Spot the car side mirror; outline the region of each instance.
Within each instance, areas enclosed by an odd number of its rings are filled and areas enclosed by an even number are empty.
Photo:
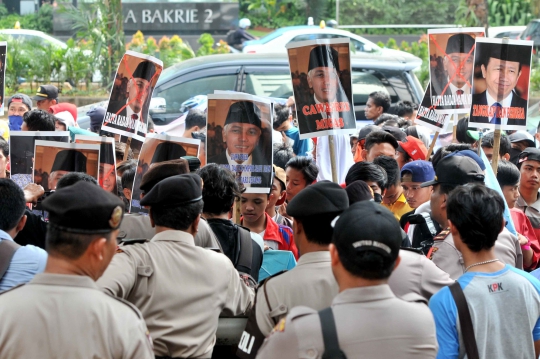
[[[165,98],[157,97],[153,97],[150,102],[149,109],[149,111],[150,115],[155,114],[161,114],[166,113],[166,102]]]

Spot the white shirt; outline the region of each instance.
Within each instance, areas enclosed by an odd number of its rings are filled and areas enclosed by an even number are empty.
[[[134,112],[128,103],[129,101],[127,102],[126,111],[126,115],[127,119],[132,119],[132,115],[137,115],[137,121],[135,125],[135,133],[138,132],[142,132],[147,133],[146,129],[143,128],[143,122],[141,121],[142,115],[142,109],[140,112],[136,113]]]
[[[501,101],[497,101],[491,97],[488,91],[486,89],[486,94],[488,109],[490,109],[493,104],[497,102],[501,105],[503,109],[511,107],[511,103],[513,98],[513,91],[504,99]],[[501,117],[501,125],[506,125],[509,118],[505,117]],[[493,117],[494,116],[492,116],[488,118],[490,122]]]
[[[469,85],[465,84],[463,87],[459,88],[456,86],[451,82],[449,82],[449,87],[451,91],[452,95],[456,96],[456,105],[462,105],[465,107],[470,107],[472,99],[471,94],[471,89]],[[461,101],[462,102],[458,101],[458,97],[457,91],[462,89],[463,93],[461,96]]]
[[[227,148],[226,153],[226,155],[228,163],[230,167],[230,170],[236,174],[236,170],[237,166],[247,166],[252,164],[252,156],[250,155],[246,161],[240,163],[232,159]],[[249,171],[242,171],[241,176],[242,177],[251,177],[251,172]],[[250,187],[252,183],[245,183],[243,180],[244,187]]]

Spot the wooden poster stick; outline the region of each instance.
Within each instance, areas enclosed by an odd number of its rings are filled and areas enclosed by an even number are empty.
[[[123,160],[126,161],[128,160],[130,146],[131,142],[131,138],[129,137],[128,137],[126,142],[126,146],[124,155]]]
[[[457,130],[458,118],[458,114],[456,113],[454,113],[453,126],[453,138],[452,142],[454,143],[458,143],[457,136]]]
[[[499,158],[500,144],[501,134],[501,130],[497,128],[494,132],[493,149],[492,164],[492,168],[495,175],[497,175],[498,164]]]
[[[431,143],[427,153],[426,160],[430,161],[429,160],[429,159],[432,153],[437,140],[439,135],[439,134],[438,130],[435,134],[433,139]]]
[[[339,184],[338,181],[337,171],[336,166],[336,157],[335,152],[334,135],[329,135],[329,143],[330,157],[332,176],[332,181]]]

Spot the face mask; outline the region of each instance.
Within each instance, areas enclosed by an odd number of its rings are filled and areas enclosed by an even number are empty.
[[[8,124],[10,131],[19,131],[21,130],[21,126],[23,121],[23,116],[13,115],[12,116],[8,116],[8,120],[9,124]]]

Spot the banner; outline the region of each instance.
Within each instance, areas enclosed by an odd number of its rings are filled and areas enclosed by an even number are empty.
[[[272,179],[272,132],[273,114],[271,100],[246,94],[230,92],[230,93],[221,92],[208,95],[208,108],[207,112],[208,126],[206,143],[207,163],[215,163],[227,168],[235,173],[238,182],[242,183],[246,189],[246,193],[269,193]]]
[[[141,193],[140,187],[144,174],[156,163],[178,159],[182,157],[189,156],[198,157],[201,140],[164,135],[153,134],[148,134],[142,147],[137,166],[135,178],[133,184],[130,213],[149,213],[146,209],[141,207],[140,202],[142,191]]]
[[[40,171],[34,166],[35,140],[48,141],[52,141],[68,143],[71,134],[67,131],[13,131],[10,133],[9,150],[9,160],[11,165],[10,178],[22,188],[33,182],[33,176],[39,180],[44,179],[45,184],[51,172]],[[45,192],[50,190],[46,185],[44,186]]]
[[[105,191],[110,192],[116,195],[119,195],[117,185],[116,160],[114,138],[108,137],[102,137],[79,135],[75,135],[75,143],[88,144],[95,144],[100,145],[99,170],[99,174],[98,183]]]
[[[101,130],[101,135],[121,135],[121,142],[126,142],[127,138],[132,138],[131,148],[137,157],[147,132],[148,114],[150,102],[154,88],[163,69],[163,62],[155,58],[128,50],[123,57],[118,67]]]
[[[479,38],[476,43],[475,66],[475,74],[473,86],[472,107],[470,113],[469,127],[511,130],[526,130],[526,125],[528,105],[533,41],[484,38]]]
[[[475,38],[484,37],[484,28],[457,28],[452,30],[446,29],[428,29],[429,40],[428,45],[430,57],[430,79],[429,92],[431,105],[436,107],[440,113],[469,113],[472,100],[472,80],[474,64]]]
[[[93,177],[97,180],[99,176],[99,165],[100,145],[56,142],[37,140],[35,142],[35,165],[36,171],[34,172],[33,182],[41,185],[50,191],[55,190],[58,180],[68,173],[73,172],[80,172],[85,173]],[[36,172],[49,174],[47,179],[43,175],[39,176],[35,174]]]
[[[349,39],[318,39],[318,40],[291,42],[287,46],[293,89],[296,105],[298,124],[301,139],[339,134],[348,134],[357,132],[352,93],[350,52]]]
[[[440,108],[431,104],[430,94],[430,88],[428,87],[425,92],[422,102],[419,106],[417,113],[417,116],[415,120],[415,124],[422,126],[434,131],[438,132],[442,132],[445,127],[450,120],[452,115],[448,113],[444,113]]]

